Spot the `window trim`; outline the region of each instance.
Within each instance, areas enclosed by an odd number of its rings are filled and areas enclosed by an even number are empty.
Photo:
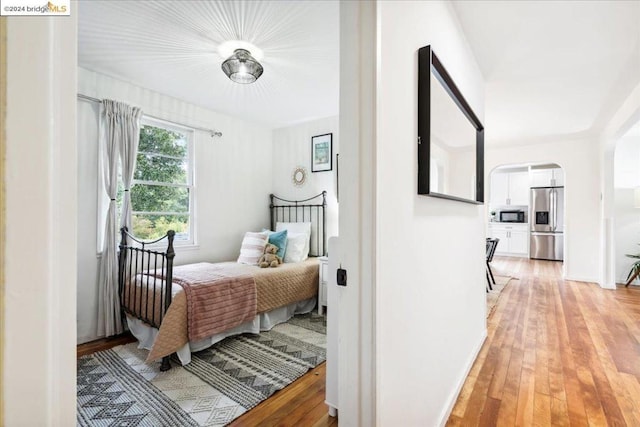
[[[189,205],[190,229],[190,239],[186,241],[182,240],[174,240],[174,246],[186,249],[198,249],[196,206],[197,193],[195,163],[195,139],[196,133],[194,128],[163,120],[143,115],[140,121],[141,126],[148,125],[176,131],[187,135],[187,141],[190,177],[189,175],[190,183],[189,189],[190,195]],[[103,251],[104,237],[104,226],[107,214],[107,208],[110,201],[105,193],[103,177],[104,171],[103,156],[104,150],[102,137],[98,138],[97,156],[98,174],[96,182],[97,186],[96,199],[96,255],[99,259]],[[181,184],[164,183],[160,183],[169,186],[185,186]],[[118,245],[120,241],[119,229],[116,238]],[[158,183],[141,181],[141,183],[154,184]],[[184,211],[178,214],[184,215]],[[99,122],[98,127],[102,126]],[[119,173],[119,179],[122,179]],[[162,245],[153,247],[161,247]],[[135,180],[131,183],[134,184]]]
[[[189,193],[189,203],[188,212],[158,212],[136,211],[132,210],[132,215],[138,214],[157,215],[167,214],[174,215],[183,215],[187,214],[189,217],[189,240],[174,240],[174,246],[179,247],[186,247],[197,246],[197,231],[195,210],[196,202],[195,169],[194,149],[195,133],[195,129],[167,121],[158,119],[143,115],[140,121],[140,128],[146,125],[180,133],[186,136],[187,148],[187,160],[188,170],[187,183],[185,184],[140,180],[132,179],[132,186],[137,184],[146,185],[153,185],[177,188],[187,188]],[[151,154],[163,157],[172,157],[154,153]]]

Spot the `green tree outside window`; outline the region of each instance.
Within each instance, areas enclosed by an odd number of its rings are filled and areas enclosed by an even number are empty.
[[[136,168],[131,192],[132,208],[132,224],[134,236],[144,239],[158,239],[171,229],[175,231],[177,240],[190,240],[190,204],[191,192],[189,170],[189,150],[187,136],[176,131],[149,125],[141,126]]]

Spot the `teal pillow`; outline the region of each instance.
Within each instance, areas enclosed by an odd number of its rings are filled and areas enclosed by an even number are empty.
[[[272,232],[266,229],[262,231],[269,232],[268,242],[275,245],[279,248],[276,255],[284,259],[287,243],[287,238],[288,230],[284,230],[277,232]]]

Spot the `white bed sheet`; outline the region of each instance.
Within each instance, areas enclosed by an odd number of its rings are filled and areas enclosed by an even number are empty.
[[[253,320],[244,323],[234,328],[215,335],[206,339],[187,343],[181,349],[176,352],[182,365],[185,365],[191,362],[191,353],[203,350],[220,341],[227,337],[244,333],[252,333],[256,334],[262,331],[266,331],[271,329],[278,324],[283,323],[290,319],[295,314],[310,313],[316,305],[316,297],[311,298],[266,312],[255,316]],[[149,350],[153,347],[158,330],[135,318],[127,314],[127,323],[130,331],[139,342],[138,348]]]

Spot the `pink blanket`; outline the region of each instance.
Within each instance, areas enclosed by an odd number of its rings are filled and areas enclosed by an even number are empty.
[[[257,294],[255,280],[251,275],[238,275],[221,264],[199,263],[173,267],[173,282],[179,284],[184,290],[187,301],[187,311],[188,333],[190,341],[196,341],[230,329],[254,318],[257,312]]]
[[[255,281],[257,304],[257,312],[261,313],[285,306],[291,303],[308,299],[316,295],[318,290],[318,259],[310,259],[304,262],[283,264],[277,268],[262,268],[231,262],[211,265],[211,270],[217,275],[223,274],[225,276],[232,274],[237,278],[241,276],[252,276]],[[152,348],[147,358],[147,362],[154,361],[177,351],[189,342],[190,318],[188,314],[186,292],[174,281],[172,302],[165,315]],[[165,285],[163,279],[148,297],[143,291],[131,292],[125,292],[125,305],[137,313],[140,298],[148,298],[151,305],[153,297],[160,298],[160,288]],[[130,294],[141,295],[132,299],[132,304],[127,303],[126,296]],[[179,271],[185,268],[176,266],[174,270]],[[208,270],[203,265],[197,269]],[[158,312],[155,319],[160,318]],[[189,271],[192,266],[186,266]]]

